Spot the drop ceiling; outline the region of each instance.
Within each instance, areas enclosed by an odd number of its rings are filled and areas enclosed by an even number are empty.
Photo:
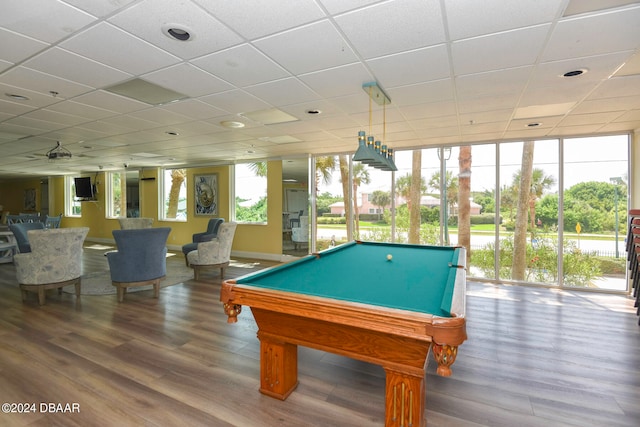
[[[640,129],[640,3],[620,0],[469,0],[280,0],[276,1],[180,0],[31,0],[27,2],[4,2],[0,23],[0,179],[122,169],[124,162],[135,168],[210,165],[269,159],[303,158],[310,154],[355,152],[358,129],[382,137],[384,120],[385,142],[396,150],[416,147],[629,132]],[[385,109],[370,101],[362,86],[376,80],[392,101]],[[74,154],[71,160],[49,161],[44,155],[59,142]],[[149,97],[137,99],[121,89],[141,83]],[[182,42],[166,34],[170,27],[190,34],[190,39]],[[562,75],[578,69],[583,73],[570,78]]]

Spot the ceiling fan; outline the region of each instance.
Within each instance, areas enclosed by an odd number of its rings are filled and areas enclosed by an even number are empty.
[[[72,157],[72,153],[70,151],[63,147],[60,141],[57,141],[57,146],[52,149],[48,151],[45,155],[50,161],[65,159],[69,159]]]

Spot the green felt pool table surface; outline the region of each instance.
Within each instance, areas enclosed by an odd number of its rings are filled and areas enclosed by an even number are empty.
[[[296,293],[430,314],[442,317],[451,317],[452,302],[459,266],[460,248],[375,242],[350,242],[334,248],[238,279],[237,283],[276,290]],[[388,260],[386,255],[391,255],[392,259]]]

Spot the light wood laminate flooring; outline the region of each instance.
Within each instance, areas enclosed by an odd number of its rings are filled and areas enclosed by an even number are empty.
[[[123,303],[117,303],[116,295],[76,297],[49,291],[45,306],[38,306],[35,294],[23,303],[16,284],[14,264],[0,264],[0,403],[37,404],[36,413],[0,413],[0,425],[7,426],[382,426],[384,422],[384,371],[378,366],[299,346],[299,386],[285,402],[259,394],[259,344],[250,310],[245,308],[237,324],[227,324],[219,299],[219,272],[204,273],[202,281],[190,281],[160,289],[160,299],[153,299],[151,290],[127,294]],[[428,426],[542,426],[640,426],[640,329],[631,298],[625,296],[469,282],[467,299],[468,339],[461,347],[450,378],[435,376],[435,363],[430,359],[426,383],[426,417]],[[103,251],[85,250],[84,271],[104,268]],[[79,413],[41,412],[41,403],[78,405]],[[254,266],[248,259],[243,268],[228,268],[227,278],[274,264],[266,261]],[[167,263],[184,262],[180,254]]]

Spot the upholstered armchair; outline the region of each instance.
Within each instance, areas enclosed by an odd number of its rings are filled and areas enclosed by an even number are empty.
[[[151,228],[153,224],[153,218],[148,218],[142,217],[144,218],[118,218],[121,230],[132,229],[142,229]]]
[[[45,290],[58,288],[60,294],[64,286],[75,285],[76,296],[80,298],[81,283],[83,243],[89,231],[88,227],[75,228],[29,230],[27,234],[31,247],[31,252],[17,254],[13,257],[16,268],[16,275],[22,294],[23,302],[27,297],[27,292],[37,292],[40,306],[45,303]]]
[[[211,268],[220,268],[220,278],[224,279],[224,270],[230,264],[231,250],[237,224],[236,222],[221,223],[218,229],[217,237],[209,241],[198,243],[196,251],[192,251],[187,254],[188,261],[188,265],[194,269],[194,278],[198,281],[201,270]]]
[[[47,215],[44,223],[45,227],[46,228],[50,229],[55,228],[60,228],[61,221],[62,217],[62,214],[61,214],[57,216],[51,216]]]
[[[110,270],[112,285],[116,287],[118,301],[122,302],[128,287],[133,287],[149,285],[153,285],[155,299],[159,296],[160,281],[166,276],[166,255],[167,251],[166,244],[171,228],[167,227],[117,230],[112,231],[118,251],[107,252],[106,254]]]
[[[204,232],[196,233],[192,235],[192,242],[182,246],[182,251],[184,255],[187,267],[189,264],[187,257],[188,253],[197,249],[198,243],[213,240],[217,235],[220,225],[224,222],[224,218],[211,218],[208,222],[207,230]]]
[[[28,236],[28,230],[37,230],[44,229],[44,224],[41,222],[27,222],[25,223],[13,223],[9,224],[9,228],[13,233],[16,239],[16,242],[18,246],[18,251],[21,253],[26,253],[31,252],[30,244]]]
[[[307,244],[309,239],[308,216],[299,216],[299,226],[292,228],[292,240],[294,244],[294,248],[297,249],[298,245]]]

